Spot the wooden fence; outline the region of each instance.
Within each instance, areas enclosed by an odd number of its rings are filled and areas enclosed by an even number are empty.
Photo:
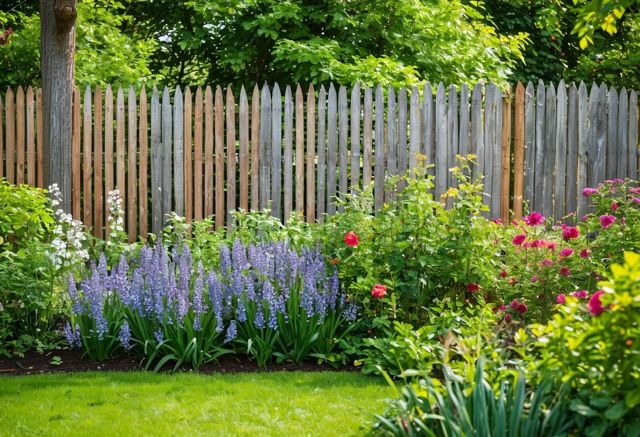
[[[638,93],[593,84],[589,92],[586,85],[545,84],[541,82],[505,91],[493,85],[425,87],[401,90],[355,86],[349,91],[346,87],[310,88],[305,95],[300,87],[280,89],[278,85],[253,88],[250,98],[243,87],[237,100],[231,89],[206,88],[153,91],[115,90],[110,87],[75,91],[73,110],[72,214],[103,237],[107,211],[106,192],[119,188],[126,212],[126,227],[131,238],[160,230],[166,213],[174,211],[190,220],[215,215],[216,227],[229,221],[229,211],[239,208],[256,210],[270,206],[275,217],[286,218],[294,211],[300,211],[308,221],[322,220],[325,214],[336,214],[335,195],[373,182],[376,209],[392,194],[384,190],[384,174],[401,174],[415,166],[417,153],[425,155],[434,168],[436,197],[455,183],[448,170],[455,165],[456,154],[477,153],[476,175],[483,175],[491,217],[521,217],[525,201],[530,208],[559,220],[575,211],[582,215],[587,205],[579,190],[611,177],[638,177]],[[0,175],[10,182],[42,186],[42,106],[40,90],[18,88],[15,93],[9,88],[0,103]]]

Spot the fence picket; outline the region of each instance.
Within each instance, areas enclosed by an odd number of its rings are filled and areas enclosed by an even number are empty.
[[[306,183],[306,216],[307,222],[311,223],[316,219],[315,212],[315,160],[316,156],[315,143],[315,93],[312,83],[308,89],[307,100],[307,134]]]
[[[566,181],[567,147],[567,96],[565,83],[561,80],[558,86],[556,98],[556,115],[555,148],[555,169],[554,173],[555,177],[554,194],[554,217],[556,221],[561,220],[567,212],[565,208]]]
[[[122,203],[122,207],[126,210],[126,183],[125,146],[125,106],[123,90],[119,86],[116,97],[116,164],[115,185],[119,191],[120,196]],[[125,231],[127,229],[125,224]]]
[[[271,131],[271,94],[268,85],[265,83],[262,88],[260,103],[259,142],[259,209],[269,208],[271,199],[270,191],[271,189]]]
[[[347,148],[348,134],[348,106],[346,88],[344,85],[339,88],[338,99],[338,109],[339,123],[338,128],[339,150],[339,155],[338,172],[339,170],[338,186],[339,194],[342,195],[347,192],[348,186],[347,172],[348,170],[348,152]],[[338,211],[343,213],[344,209],[343,205],[339,205]]]
[[[353,191],[359,186],[360,176],[360,162],[361,158],[360,145],[360,128],[361,106],[360,85],[357,81],[352,90],[351,97],[351,129],[350,133],[351,147],[351,163],[350,167],[351,175],[351,179],[350,183]]]
[[[92,165],[92,97],[91,88],[87,85],[84,95],[82,133],[83,143],[82,153],[83,191],[83,221],[86,226],[92,227],[92,206],[92,180],[93,178]]]
[[[472,93],[471,110],[471,135],[474,140],[470,146],[470,152],[476,155],[476,164],[473,165],[472,172],[474,178],[484,174],[484,154],[485,152],[483,122],[482,117],[482,84],[479,83],[474,86]]]
[[[459,148],[458,125],[458,100],[457,91],[454,85],[450,85],[448,93],[447,106],[447,161],[446,165],[447,183],[447,187],[452,187],[457,186],[457,181],[453,176],[453,174],[448,170],[456,165],[456,156],[458,153]]]
[[[250,150],[251,160],[250,164],[251,180],[251,209],[255,211],[260,210],[260,193],[259,189],[260,171],[260,113],[260,91],[258,85],[256,84],[253,90],[251,102],[251,127]]]
[[[295,144],[295,209],[300,213],[304,214],[305,172],[305,148],[304,125],[304,99],[301,86],[297,83],[295,98],[295,133],[296,137]]]
[[[566,213],[575,213],[577,206],[577,172],[578,150],[578,92],[575,84],[571,84],[568,95],[567,124],[567,159],[566,182],[566,191],[565,195],[566,209]]]
[[[544,83],[541,79],[537,84],[536,99],[535,128],[535,150],[534,179],[533,183],[534,189],[534,195],[530,207],[530,211],[540,211],[543,206],[543,180],[545,169],[545,157],[544,153],[545,149],[545,117],[546,91]]]
[[[376,212],[383,207],[384,200],[384,188],[385,166],[384,133],[384,96],[382,86],[378,85],[376,89],[375,102],[375,147],[374,192],[374,204]]]
[[[489,214],[490,217],[494,217],[493,201],[494,187],[494,162],[499,156],[495,155],[496,121],[495,95],[497,91],[497,87],[491,83],[485,87],[484,118],[484,144],[485,148],[484,159],[484,189],[489,197],[485,199],[485,204],[490,207]]]
[[[271,197],[272,201],[271,208],[271,212],[274,217],[282,219],[281,193],[282,177],[282,143],[281,139],[282,119],[282,100],[279,86],[275,82],[272,97],[272,125],[271,129],[272,139],[271,148],[272,152],[271,159],[272,163],[271,186]]]
[[[32,186],[36,186],[36,162],[35,139],[36,132],[35,129],[35,105],[33,88],[30,85],[27,89],[26,98],[26,121],[27,155],[26,160],[27,170],[27,183]],[[0,158],[2,155],[2,150],[0,146]],[[0,111],[0,125],[1,123],[1,109]],[[1,137],[1,131],[0,133],[0,139]]]
[[[335,199],[336,191],[337,151],[337,97],[334,85],[330,84],[328,96],[327,123],[327,198],[326,202],[327,206],[327,213],[332,216],[336,211]]]
[[[398,152],[398,148],[396,132],[398,127],[397,122],[397,110],[395,92],[394,88],[390,87],[387,90],[386,133],[386,158],[387,162],[386,169],[387,175],[393,176],[398,174],[397,166]],[[385,200],[388,201],[393,199],[396,190],[390,188],[385,190]]]
[[[230,229],[232,225],[232,219],[231,212],[236,209],[236,196],[237,192],[236,185],[237,160],[236,131],[235,100],[230,86],[228,86],[226,93],[226,121],[227,167],[226,190],[226,224]]]
[[[369,86],[365,87],[364,96],[363,127],[363,162],[362,166],[363,180],[363,187],[367,187],[371,184],[372,174],[371,166],[373,158],[372,149],[373,127],[373,101],[372,90]]]
[[[193,101],[190,87],[185,87],[184,100],[183,126],[184,164],[184,189],[185,219],[187,223],[191,223],[193,216],[193,141],[192,137],[193,133],[192,127],[192,107]],[[144,175],[141,162],[140,176]],[[142,110],[142,100],[141,102],[141,112]]]
[[[245,211],[249,209],[249,123],[249,107],[246,92],[243,85],[241,89],[239,107],[239,167],[239,183],[240,187],[239,208]]]
[[[513,165],[514,169],[513,176],[513,216],[515,220],[521,220],[523,213],[524,180],[525,166],[524,168],[525,151],[525,89],[522,83],[518,82],[516,88],[515,96],[514,131],[514,140]]]
[[[283,189],[284,199],[284,221],[288,220],[293,208],[293,159],[292,144],[294,103],[293,103],[291,90],[288,85],[285,92],[284,115],[284,148],[283,163],[284,185]]]
[[[578,182],[577,186],[578,192],[588,186],[588,153],[589,135],[587,131],[588,123],[587,119],[588,115],[588,104],[587,89],[585,83],[581,81],[578,91],[578,109],[577,114],[578,134],[577,138],[578,146],[577,178]],[[585,196],[578,196],[577,201],[577,217],[580,218],[586,213],[587,199]]]
[[[544,145],[544,168],[542,172],[542,202],[541,211],[544,216],[554,217],[553,206],[553,198],[555,179],[553,169],[555,162],[556,147],[555,143],[556,135],[556,91],[554,85],[550,84],[546,90],[545,99],[545,122]]]
[[[173,189],[172,178],[172,162],[170,158],[173,150],[173,135],[172,131],[173,125],[173,111],[169,89],[165,87],[162,98],[162,149],[163,157],[162,180],[162,214],[160,218],[162,224],[166,223],[167,215],[172,209],[173,198],[172,193]]]
[[[435,112],[435,193],[436,199],[440,199],[441,195],[445,192],[447,184],[447,177],[448,147],[446,101],[444,84],[440,83],[436,91]]]
[[[408,97],[407,90],[403,87],[399,92],[397,104],[398,112],[397,135],[397,152],[396,173],[402,175],[406,174],[410,159],[413,159],[413,166],[415,166],[415,155],[420,152],[418,143],[414,141],[413,146],[417,145],[419,150],[408,149],[408,141],[407,130],[410,126],[406,123],[409,119],[409,124],[413,120],[413,124],[411,129],[412,135],[411,139],[413,140],[415,136],[421,137],[422,133],[415,124],[415,120],[411,118],[411,115],[415,116],[419,114],[413,112],[419,103],[418,101],[409,100],[412,105],[409,109],[409,114],[407,109]]]
[[[214,183],[214,117],[213,92],[210,86],[207,86],[205,90],[204,109],[205,107],[204,146],[204,199],[204,203],[205,207],[204,211],[205,217],[212,217],[214,213],[214,192],[215,188]]]
[[[326,102],[327,94],[324,85],[320,87],[318,99],[318,113],[317,160],[317,189],[316,193],[317,205],[317,220],[320,224],[324,221],[326,193],[325,180],[326,182]]]
[[[81,115],[80,90],[74,86],[72,112],[72,215],[75,220],[81,220],[82,177],[81,156]]]
[[[611,177],[618,177],[622,178],[627,177],[633,177],[633,175],[628,173],[627,161],[629,158],[629,148],[631,143],[629,141],[629,131],[627,129],[628,123],[630,122],[629,115],[629,108],[628,104],[629,100],[627,90],[623,87],[620,91],[618,102],[617,127],[616,125],[618,134],[617,138],[618,148],[617,153],[615,156],[615,175]]]
[[[43,137],[42,133],[43,131],[42,108],[42,90],[38,89],[36,92],[36,129],[37,133],[36,148],[36,153],[37,185],[39,187],[44,188],[43,153]],[[2,117],[2,101],[0,98],[0,120]],[[0,144],[2,141],[2,131],[0,128]],[[2,149],[0,146],[0,153]],[[0,170],[2,166],[0,163]]]
[[[204,162],[203,149],[203,96],[202,89],[200,86],[196,89],[194,107],[194,156],[193,160],[194,164],[194,168],[193,172],[194,178],[194,186],[193,199],[194,203],[193,210],[193,214],[194,220],[200,220],[204,218],[203,210],[204,203],[203,190],[207,180],[203,180],[203,166]]]
[[[636,90],[632,90],[629,97],[628,136],[629,147],[627,149],[627,176],[634,179],[638,180],[638,171],[640,164],[639,160],[640,158],[640,145],[638,141],[638,98]]]
[[[215,157],[215,227],[218,229],[224,226],[225,216],[225,188],[224,184],[225,180],[224,125],[224,106],[221,87],[217,86],[215,91],[214,112],[214,130],[215,149],[214,151]]]
[[[113,123],[114,119],[113,104],[113,96],[111,86],[107,84],[104,97],[104,179],[105,200],[108,195],[114,188],[114,162]],[[105,237],[109,235],[110,229],[110,224],[108,220],[105,220]],[[105,216],[108,217],[110,212],[108,205],[105,209]]]
[[[501,177],[500,208],[500,216],[503,223],[508,223],[510,216],[510,199],[511,149],[511,100],[508,98],[502,101],[502,108],[500,108],[502,114],[501,147],[502,154],[501,161]]]
[[[459,120],[459,149],[458,153],[463,156],[469,155],[470,145],[470,129],[469,106],[469,90],[467,84],[463,84],[460,89]]]
[[[137,112],[137,97],[134,89],[130,86],[128,96],[128,155],[128,163],[127,174],[128,182],[127,186],[128,190],[127,196],[128,200],[127,216],[128,232],[130,241],[135,241],[137,237],[137,227],[138,223],[137,214],[138,210],[137,197],[137,184],[139,180],[137,170],[137,142],[138,122],[139,118]],[[176,110],[176,119],[182,119],[182,107],[179,114]],[[175,151],[174,152],[176,161],[181,160]]]
[[[492,107],[495,125],[491,136],[492,148],[492,179],[491,202],[491,217],[496,218],[501,216],[501,205],[502,169],[502,160],[500,159],[502,147],[502,127],[503,123],[502,98],[502,93],[497,86],[490,84],[494,87],[493,96],[494,101]]]
[[[148,162],[148,116],[146,88],[143,86],[140,93],[140,107],[139,130],[139,172],[140,176],[139,181],[139,215],[140,219],[139,228],[140,236],[146,239],[148,232],[148,205],[149,201],[148,188],[148,177],[149,173]]]
[[[16,183],[15,174],[15,152],[16,148],[15,137],[15,103],[13,90],[8,87],[5,97],[5,120],[6,126],[5,131],[6,135],[6,139],[5,174],[7,181],[12,184]]]
[[[151,134],[151,160],[152,158],[151,171],[152,223],[152,232],[157,236],[162,228],[162,171],[163,167],[162,162],[162,119],[159,92],[154,85],[151,101],[151,120],[150,124]]]
[[[606,165],[607,130],[607,93],[608,91],[606,85],[602,84],[599,88],[596,130],[596,146],[594,160],[594,179],[596,184],[604,181],[605,177]]]
[[[410,145],[409,154],[410,167],[413,168],[417,165],[417,156],[421,149],[422,131],[420,124],[421,120],[418,89],[413,86],[410,101],[410,109],[409,122],[410,134],[409,141]],[[404,123],[399,128],[402,133],[403,140],[399,144],[400,149],[399,156],[399,164],[400,168],[398,174],[404,174],[407,170],[407,160],[406,156],[407,152],[406,138],[407,134],[406,129],[406,117]]]
[[[606,166],[605,173],[605,177],[608,179],[612,179],[617,177],[617,163],[620,150],[619,151],[618,136],[618,108],[621,106],[618,100],[618,94],[615,87],[611,87],[608,94],[607,105],[607,115],[608,113],[607,128]]]
[[[421,127],[423,138],[421,152],[426,158],[427,164],[434,164],[435,151],[434,146],[434,136],[435,132],[434,121],[433,92],[430,82],[426,82],[423,88],[423,102],[421,114],[422,118]],[[429,168],[429,172],[433,175],[433,169]]]
[[[23,88],[19,85],[16,95],[16,184],[23,184],[25,180],[25,148],[26,144],[25,139],[25,96]]]
[[[173,108],[173,184],[174,210],[178,216],[184,216],[185,207],[184,202],[184,158],[185,154],[184,135],[184,97],[181,89],[178,85],[174,93]]]
[[[103,114],[102,92],[100,87],[95,87],[93,99],[94,111],[93,140],[93,177],[94,175],[93,184],[94,208],[93,218],[94,216],[94,236],[102,239],[103,233],[103,221],[104,203],[103,188],[103,144],[102,140],[103,134],[102,114]],[[134,182],[134,188],[137,186]]]

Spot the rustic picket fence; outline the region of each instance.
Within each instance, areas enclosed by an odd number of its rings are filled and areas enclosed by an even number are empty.
[[[190,220],[214,215],[217,228],[230,221],[229,211],[239,208],[256,210],[270,207],[274,216],[284,219],[297,210],[309,221],[322,220],[325,214],[336,214],[335,195],[374,183],[375,206],[379,209],[394,192],[385,192],[384,176],[403,174],[416,165],[418,154],[425,155],[435,179],[435,196],[439,196],[455,183],[448,169],[456,165],[456,155],[477,154],[476,175],[483,175],[489,216],[506,219],[522,217],[523,203],[559,221],[576,210],[580,215],[586,211],[586,200],[579,191],[611,177],[638,177],[638,93],[592,84],[590,92],[585,84],[539,84],[517,84],[514,90],[502,90],[493,84],[460,87],[426,84],[420,89],[353,87],[311,87],[304,95],[301,86],[284,88],[284,97],[279,85],[254,87],[250,98],[242,87],[238,101],[230,88],[206,88],[151,91],[118,88],[115,94],[111,87],[75,90],[73,110],[72,214],[104,237],[107,210],[106,192],[119,188],[126,212],[126,227],[131,239],[160,231],[167,213],[174,211]],[[8,89],[0,103],[0,176],[11,182],[42,186],[42,92],[29,88]]]

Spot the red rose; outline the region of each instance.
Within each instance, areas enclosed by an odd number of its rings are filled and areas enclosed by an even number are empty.
[[[477,292],[480,288],[481,287],[477,284],[475,283],[471,283],[466,285],[466,290],[471,293],[473,293]]]
[[[379,284],[375,284],[371,291],[372,298],[373,297],[377,299],[380,299],[386,296],[387,292],[387,290],[386,286]]]
[[[351,231],[350,231],[345,234],[343,242],[350,247],[357,247],[359,243],[359,238],[355,232]]]

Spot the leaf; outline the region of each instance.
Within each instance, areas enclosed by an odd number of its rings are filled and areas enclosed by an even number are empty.
[[[588,406],[584,404],[578,399],[574,399],[570,404],[570,409],[575,412],[583,416],[592,417],[598,416],[597,412]]]
[[[605,417],[609,420],[616,422],[620,420],[624,416],[628,410],[626,406],[624,401],[620,401],[615,404],[605,411]]]

